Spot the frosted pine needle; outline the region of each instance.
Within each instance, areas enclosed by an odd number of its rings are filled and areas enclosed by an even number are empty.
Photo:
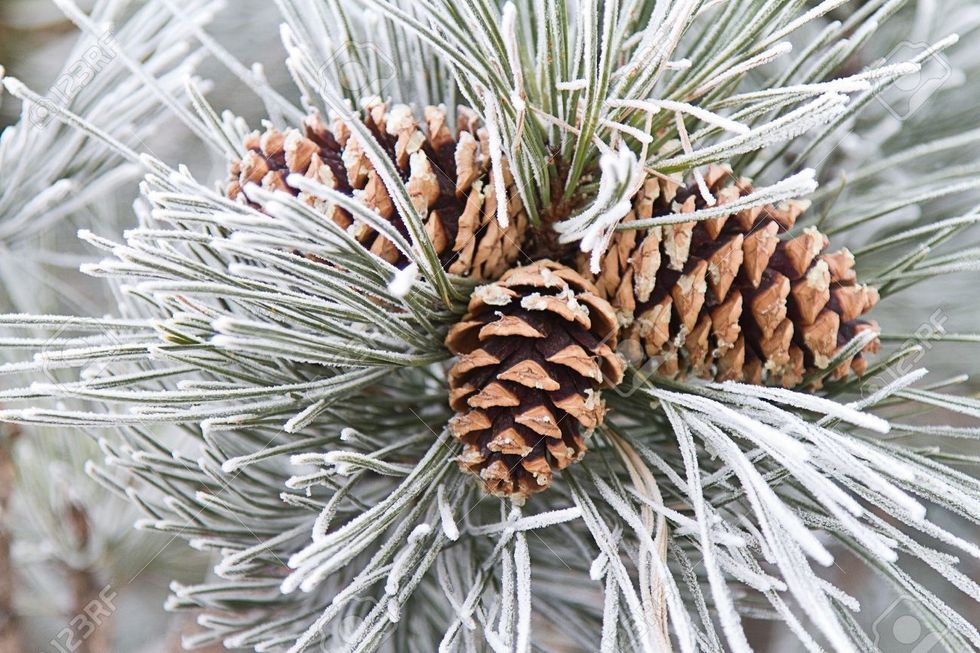
[[[44,94],[8,76],[3,87],[24,104],[23,119],[0,138],[0,239],[11,250],[140,174],[139,198],[123,229],[100,217],[78,235],[97,252],[81,269],[113,293],[106,319],[12,312],[0,317],[6,351],[0,418],[29,428],[99,429],[105,466],[89,465],[91,476],[145,513],[137,527],[177,537],[214,557],[208,583],[173,585],[167,609],[195,613],[200,630],[184,643],[264,651],[751,651],[767,621],[788,650],[872,650],[880,607],[834,572],[838,565],[875,574],[889,600],[915,604],[917,619],[952,651],[980,648],[980,636],[955,592],[975,602],[980,593],[968,570],[980,555],[968,535],[980,512],[976,457],[949,444],[976,440],[980,404],[965,383],[972,359],[960,354],[950,377],[925,373],[923,358],[977,343],[976,333],[914,330],[934,313],[930,292],[894,294],[977,268],[976,97],[980,51],[934,26],[978,28],[974,7],[957,0],[934,16],[924,1],[769,3],[758,0],[451,2],[447,0],[281,1],[277,4],[291,88],[274,88],[261,69],[235,60],[206,28],[213,3],[148,0],[117,33],[118,59],[38,131],[29,123]],[[730,265],[748,316],[726,322],[713,312],[725,264],[701,236],[728,228],[721,245],[768,229],[773,250],[750,260],[760,276]],[[142,138],[169,115],[231,176],[214,179],[147,151]],[[267,115],[253,124],[223,109],[226,100],[190,74],[203,58],[244,85]],[[941,85],[908,116],[891,104],[904,79],[946,61],[965,83]],[[472,464],[483,484],[459,472],[460,440],[488,431],[470,462],[517,460],[523,471]],[[725,377],[723,336],[710,330],[723,324],[742,330],[740,374]],[[92,39],[114,3],[99,3],[91,15],[66,0],[57,4]],[[930,43],[899,60],[883,60],[912,24]],[[642,348],[620,381],[613,344],[632,333]],[[452,262],[468,251],[473,260],[506,262],[485,279]],[[460,401],[501,421],[459,426]],[[509,366],[512,352],[478,344],[520,336],[520,369]],[[518,476],[532,485],[486,497],[482,487]],[[556,317],[582,326],[550,352]],[[861,329],[816,329],[819,345],[801,335],[820,317]],[[572,434],[549,408],[557,402],[586,427]],[[669,299],[681,307],[658,315],[626,308]],[[881,296],[883,336],[861,320]],[[472,197],[471,250],[459,217]],[[920,316],[904,324],[889,306]],[[822,232],[843,249],[824,252]],[[475,174],[460,187],[462,165]]]

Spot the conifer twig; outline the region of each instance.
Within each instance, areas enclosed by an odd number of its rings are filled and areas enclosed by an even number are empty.
[[[21,653],[23,640],[15,607],[15,603],[17,584],[15,576],[15,565],[11,555],[12,537],[10,526],[10,504],[14,488],[15,472],[12,450],[20,428],[10,425],[4,425],[0,433],[0,653]]]

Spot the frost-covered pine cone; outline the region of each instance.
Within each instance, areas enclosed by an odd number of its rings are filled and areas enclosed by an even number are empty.
[[[619,232],[614,236],[598,274],[590,274],[588,257],[580,256],[579,269],[594,281],[601,295],[614,305],[623,328],[621,351],[637,366],[652,365],[660,377],[679,378],[690,376],[797,387],[811,371],[826,369],[840,349],[863,330],[878,331],[877,323],[862,318],[879,301],[876,289],[857,283],[853,256],[845,248],[829,254],[827,237],[811,226],[792,237],[780,237],[792,229],[808,204],[790,201],[736,211],[716,218]],[[622,224],[659,216],[687,214],[708,206],[696,183],[686,188],[670,181],[649,176]],[[735,180],[729,167],[712,166],[704,178],[715,205],[721,207],[753,192],[750,180]],[[830,378],[843,379],[852,368],[860,377],[868,363],[861,352],[838,363]],[[863,351],[877,352],[877,340],[873,340]]]
[[[466,316],[448,332],[447,348],[459,357],[449,373],[450,403],[457,414],[450,422],[451,433],[465,445],[459,464],[482,479],[487,493],[521,499],[550,487],[554,468],[560,470],[581,459],[586,451],[585,439],[603,422],[606,409],[598,391],[601,386],[616,386],[623,378],[623,362],[615,351],[618,327],[612,307],[597,294],[594,287],[571,268],[546,260],[508,270],[498,282],[478,288],[470,301]]]
[[[487,130],[479,127],[475,113],[463,107],[458,110],[455,133],[449,127],[444,107],[429,106],[424,109],[424,125],[419,123],[410,107],[402,104],[391,106],[375,98],[363,102],[364,122],[397,169],[416,210],[425,217],[425,231],[444,266],[449,273],[487,281],[499,277],[518,258],[519,246],[528,228],[528,220],[519,198],[513,191],[513,179],[505,166],[505,187],[509,187],[508,224],[502,227],[497,220],[495,172],[490,168]],[[283,132],[271,126],[250,134],[244,143],[245,158],[233,162],[227,192],[230,198],[247,202],[243,188],[249,183],[297,195],[306,203],[328,213],[337,224],[347,229],[354,223],[350,214],[328,201],[297,190],[286,182],[289,174],[298,174],[359,200],[406,235],[406,227],[398,217],[381,177],[356,136],[352,136],[342,121],[335,120],[329,128],[319,115],[307,116],[302,131],[292,128]],[[358,223],[352,234],[373,253],[390,262],[404,267],[408,260],[390,240],[362,221]]]

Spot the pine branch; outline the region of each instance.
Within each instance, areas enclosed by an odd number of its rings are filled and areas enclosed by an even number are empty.
[[[14,600],[17,594],[17,587],[11,550],[12,540],[9,523],[10,517],[10,504],[14,486],[15,472],[11,450],[17,436],[16,428],[4,428],[0,444],[0,653],[17,653],[23,649],[18,615],[15,610]]]
[[[70,611],[65,617],[73,630],[75,639],[79,644],[78,650],[82,653],[107,653],[112,650],[111,641],[112,624],[102,620],[93,628],[93,623],[83,623],[76,626],[76,615],[90,615],[93,611],[92,606],[102,600],[100,596],[105,586],[98,581],[96,569],[67,567],[65,571],[71,591]],[[89,517],[83,507],[74,503],[69,503],[64,518],[76,540],[76,548],[84,552],[91,544],[91,525]]]
[[[164,0],[147,4],[195,39],[270,108],[265,132],[298,142],[306,115],[334,119],[336,166],[322,176],[276,162],[297,150],[263,152],[261,179],[238,175],[239,197],[139,151],[114,128],[73,107],[56,115],[145,171],[135,226],[117,238],[80,234],[106,257],[82,269],[113,284],[121,318],[102,321],[16,314],[0,319],[14,333],[0,344],[23,355],[0,372],[36,379],[2,391],[4,421],[119,430],[100,443],[109,468],[88,467],[95,479],[140,507],[140,528],[180,537],[217,560],[208,583],[174,585],[169,610],[202,612],[189,644],[297,652],[321,645],[353,650],[558,650],[750,650],[747,621],[774,618],[808,651],[871,649],[856,620],[859,601],[822,572],[846,551],[919,606],[926,622],[959,651],[980,645],[978,630],[931,591],[930,573],[974,599],[978,586],[962,569],[980,550],[954,529],[980,515],[980,485],[951,452],[903,445],[907,435],[973,439],[977,428],[933,423],[918,428],[904,412],[946,409],[973,420],[980,406],[906,364],[920,352],[913,344],[884,355],[867,372],[883,384],[833,378],[877,338],[873,329],[835,339],[824,361],[809,368],[797,390],[673,379],[633,366],[624,385],[605,394],[613,411],[588,443],[589,458],[524,506],[484,497],[450,463],[460,455],[447,397],[467,389],[447,367],[446,336],[482,301],[488,315],[502,314],[509,288],[447,273],[415,169],[400,165],[392,113],[377,95],[391,94],[398,103],[445,103],[449,125],[460,97],[474,110],[483,200],[492,190],[496,203],[482,228],[505,227],[519,208],[552,254],[571,264],[579,248],[595,273],[621,252],[610,245],[648,233],[670,233],[667,258],[680,276],[679,236],[720,217],[803,207],[782,203],[807,195],[834,204],[808,214],[849,243],[887,296],[922,279],[976,269],[976,247],[962,242],[936,253],[975,225],[976,189],[970,130],[910,123],[908,140],[872,133],[852,152],[835,153],[834,136],[882,117],[876,101],[933,57],[961,46],[944,34],[909,60],[843,69],[866,54],[904,2],[874,0],[837,22],[823,18],[844,4],[829,0],[805,10],[800,2],[525,2],[372,0],[365,18],[347,1],[282,0],[283,37],[302,106],[293,106],[204,32],[194,11]],[[206,147],[244,170],[253,135],[245,121],[211,107],[204,83],[153,77],[151,64],[129,54],[120,59],[139,90],[182,120]],[[645,182],[685,187],[684,196],[649,218],[627,220]],[[729,173],[764,175],[759,188],[724,204],[709,164],[730,163]],[[549,295],[553,278],[538,273],[536,291],[514,302],[527,312],[554,299],[575,314],[567,293]],[[376,176],[371,192],[335,182],[356,159]],[[52,184],[26,215],[63,200],[67,187]],[[930,173],[916,165],[919,156],[963,160]],[[182,450],[156,431],[178,425],[191,440]],[[817,182],[837,177],[837,167],[859,174],[821,194]],[[7,87],[29,103],[41,101],[27,86],[7,78]],[[892,174],[908,168],[915,181],[895,193]],[[387,257],[364,245],[365,232],[391,246]],[[75,21],[94,34],[95,22],[64,2]],[[904,569],[914,559],[930,570],[919,579]],[[672,344],[684,357],[691,325]],[[957,516],[957,527],[940,526],[939,510]],[[387,59],[396,73],[389,88],[380,72]],[[37,329],[60,329],[49,347]],[[667,348],[647,355],[664,365]]]

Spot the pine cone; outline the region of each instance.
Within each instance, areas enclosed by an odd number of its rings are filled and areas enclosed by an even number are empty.
[[[450,405],[457,413],[450,423],[451,433],[466,445],[459,462],[464,469],[480,476],[488,493],[520,500],[549,488],[554,469],[563,469],[583,456],[586,450],[585,439],[604,420],[605,406],[597,390],[604,384],[614,386],[622,380],[623,362],[614,351],[618,328],[612,306],[597,295],[594,286],[570,268],[544,259],[528,266],[511,269],[498,281],[475,290],[464,319],[450,330],[446,344],[459,358],[450,371]]]
[[[593,277],[583,256],[578,267],[616,309],[622,331],[622,352],[634,365],[654,365],[658,375],[678,379],[690,374],[703,378],[796,386],[812,371],[824,370],[843,345],[863,330],[879,331],[876,322],[858,319],[878,302],[877,290],[856,283],[853,257],[846,249],[826,254],[828,238],[812,227],[790,240],[781,240],[778,235],[791,229],[807,204],[792,201],[776,206],[764,206],[713,219],[617,233],[601,264],[601,273]],[[675,213],[689,213],[707,206],[696,186],[688,188],[651,177],[636,198],[626,222]],[[729,185],[732,170],[713,166],[705,179],[719,206],[732,202],[754,190],[747,179]],[[846,378],[849,368],[861,376],[868,365],[859,352],[852,360],[843,362],[829,376],[834,379]],[[864,350],[877,352],[877,339]]]
[[[509,226],[503,230],[497,222],[494,172],[490,169],[487,130],[478,127],[475,113],[460,107],[456,137],[447,126],[445,108],[428,106],[425,110],[426,131],[421,129],[409,107],[400,104],[390,108],[377,99],[365,104],[365,123],[400,171],[416,210],[425,217],[426,230],[448,273],[484,280],[496,279],[515,263],[529,222],[508,170],[504,168],[509,201]],[[393,223],[407,237],[407,228],[396,213],[388,192],[366,155],[360,141],[338,120],[330,130],[317,114],[306,118],[303,133],[293,128],[283,133],[268,125],[264,133],[254,132],[245,140],[246,158],[232,163],[227,196],[247,203],[242,189],[248,182],[291,193],[318,209],[354,235],[366,248],[393,264],[404,267],[408,262],[390,241],[337,206],[287,186],[286,177],[293,173],[301,174],[355,198]]]

